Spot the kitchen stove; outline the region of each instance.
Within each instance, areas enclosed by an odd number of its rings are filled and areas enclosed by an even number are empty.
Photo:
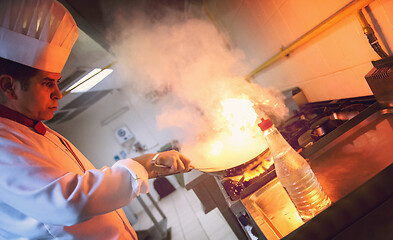
[[[307,158],[310,151],[313,147],[313,145],[322,139],[332,131],[361,112],[369,106],[376,102],[374,96],[361,97],[310,103],[302,105],[289,119],[277,126],[278,129],[283,136],[294,149],[300,151],[300,154]],[[276,177],[273,162],[270,155],[270,151],[268,149],[242,166],[240,170],[236,168],[229,170],[232,172],[224,177],[217,177],[230,201],[236,201],[246,197],[254,192],[269,182]]]
[[[247,236],[238,239],[265,239],[274,240],[283,239],[346,239],[350,236],[366,237],[373,240],[371,232],[378,232],[380,236],[392,236],[392,221],[385,221],[392,218],[393,192],[388,184],[393,181],[393,147],[393,105],[391,96],[392,86],[391,68],[392,58],[373,62],[374,68],[367,74],[366,79],[374,95],[369,96],[293,105],[302,101],[302,94],[297,95],[294,89],[290,90],[292,98],[287,96],[286,103],[292,114],[286,121],[275,125],[290,145],[309,161],[311,167],[332,203],[330,207],[307,222],[302,221],[286,192],[276,177],[270,154],[268,150],[243,165],[244,172],[236,175],[223,177],[216,176],[215,179],[223,194],[226,204],[220,204],[219,209],[228,209],[237,220],[235,225],[227,219],[235,232],[241,231]],[[384,217],[387,212],[390,217]],[[290,106],[295,106],[292,110]]]
[[[393,161],[391,157],[393,153],[393,108],[383,106],[372,96],[361,97],[303,104],[284,122],[276,125],[287,141],[307,159],[317,178],[332,202],[332,206],[305,223],[301,220],[293,204],[275,175],[274,166],[268,149],[250,161],[234,168],[225,170],[226,174],[213,176],[206,174],[202,183],[195,185],[200,178],[191,181],[188,187],[194,189],[206,208],[211,210],[210,200],[219,209],[239,239],[266,239],[270,240],[287,239],[314,239],[318,236],[322,239],[330,239],[343,233],[353,234],[364,225],[356,223],[368,216],[374,216],[365,220],[372,225],[375,215],[369,215],[378,207],[383,213],[390,212],[393,202],[393,190],[389,187],[388,183],[393,181]],[[383,226],[376,229],[383,232],[392,228]],[[392,204],[387,206],[383,205],[390,196]],[[204,199],[208,194],[212,198]]]
[[[375,221],[375,212],[385,213],[390,211],[392,205],[383,205],[390,199],[393,203],[393,192],[389,186],[392,179],[393,163],[391,159],[393,139],[393,108],[383,106],[372,96],[361,97],[304,104],[287,121],[277,126],[294,149],[298,149],[303,157],[310,160],[310,165],[325,191],[332,201],[332,206],[305,223],[300,218],[294,206],[274,173],[274,166],[272,166],[250,180],[248,186],[242,182],[244,189],[231,192],[232,186],[224,185],[228,178],[216,178],[231,212],[236,218],[246,237],[241,239],[316,239],[331,239],[335,236],[341,236],[343,240],[348,235],[362,236],[358,232],[365,227],[358,222],[367,222],[368,226],[385,233],[391,229],[385,225],[372,225]],[[270,155],[267,151],[263,153],[258,161],[267,163],[271,162]],[[250,169],[257,169],[257,165]],[[327,127],[325,122],[330,122]]]
[[[369,106],[376,102],[374,96],[367,96],[365,97],[361,97],[344,99],[310,103],[309,103],[299,107],[299,111],[283,123],[277,126],[280,132],[293,148],[297,150],[304,149],[310,146],[345,122],[358,114]]]

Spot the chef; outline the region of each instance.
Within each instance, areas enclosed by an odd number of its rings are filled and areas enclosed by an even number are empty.
[[[148,154],[132,159],[126,159],[116,162],[113,166],[96,169],[71,142],[45,125],[40,121],[51,119],[62,96],[57,85],[61,77],[61,71],[78,36],[76,23],[68,11],[61,4],[54,0],[0,0],[0,239],[95,239],[138,239],[121,208],[125,206],[139,194],[148,192],[148,179],[162,173],[168,174],[189,171],[190,161],[185,157],[176,151],[163,152],[158,155]],[[167,166],[159,167],[155,164]]]

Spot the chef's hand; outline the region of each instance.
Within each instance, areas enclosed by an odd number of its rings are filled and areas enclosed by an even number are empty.
[[[179,151],[172,150],[168,151],[162,152],[155,154],[146,154],[141,156],[134,159],[144,166],[148,172],[149,178],[153,178],[161,176],[171,175],[177,173],[188,172],[191,168],[189,159],[178,152]]]

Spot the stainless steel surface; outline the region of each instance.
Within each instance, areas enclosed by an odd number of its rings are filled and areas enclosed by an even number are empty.
[[[242,202],[249,212],[267,239],[280,239],[303,224],[303,222],[298,214],[296,209],[279,181],[276,177],[275,179],[247,198],[243,199]]]
[[[301,153],[304,157],[309,158],[317,158],[316,154],[321,154],[324,152],[320,149],[326,149],[326,146],[331,146],[330,143],[334,141],[339,137],[348,131],[355,128],[356,126],[360,124],[372,115],[381,110],[379,103],[374,103],[367,108],[359,114],[338,127],[333,131],[328,134],[302,151]]]
[[[393,97],[392,93],[393,89],[393,57],[388,57],[377,61],[373,61],[372,63],[374,67],[369,71],[365,78],[377,101],[384,106],[393,106]]]
[[[379,109],[378,105],[374,105],[368,109],[327,135],[326,145],[314,146],[313,151],[309,151],[310,164],[318,179],[326,192],[332,200],[333,205],[364,184],[370,179],[392,164],[393,146],[393,109]],[[259,227],[268,239],[278,239],[286,235],[301,226],[302,222],[298,217],[295,208],[283,189],[279,182],[275,179],[242,201],[256,222]],[[329,208],[323,212],[327,212],[331,209]]]
[[[321,149],[311,159],[310,164],[318,179],[324,187],[326,192],[334,203],[351,192],[381,171],[392,163],[393,149],[393,109],[383,109],[376,112],[354,127],[337,138],[328,145]]]

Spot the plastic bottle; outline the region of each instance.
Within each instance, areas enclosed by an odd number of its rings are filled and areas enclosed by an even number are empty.
[[[276,173],[279,180],[290,197],[303,221],[307,221],[331,205],[331,201],[322,188],[314,173],[305,159],[289,145],[272,123],[270,119],[263,119],[258,125],[261,129],[267,142],[273,158]]]

